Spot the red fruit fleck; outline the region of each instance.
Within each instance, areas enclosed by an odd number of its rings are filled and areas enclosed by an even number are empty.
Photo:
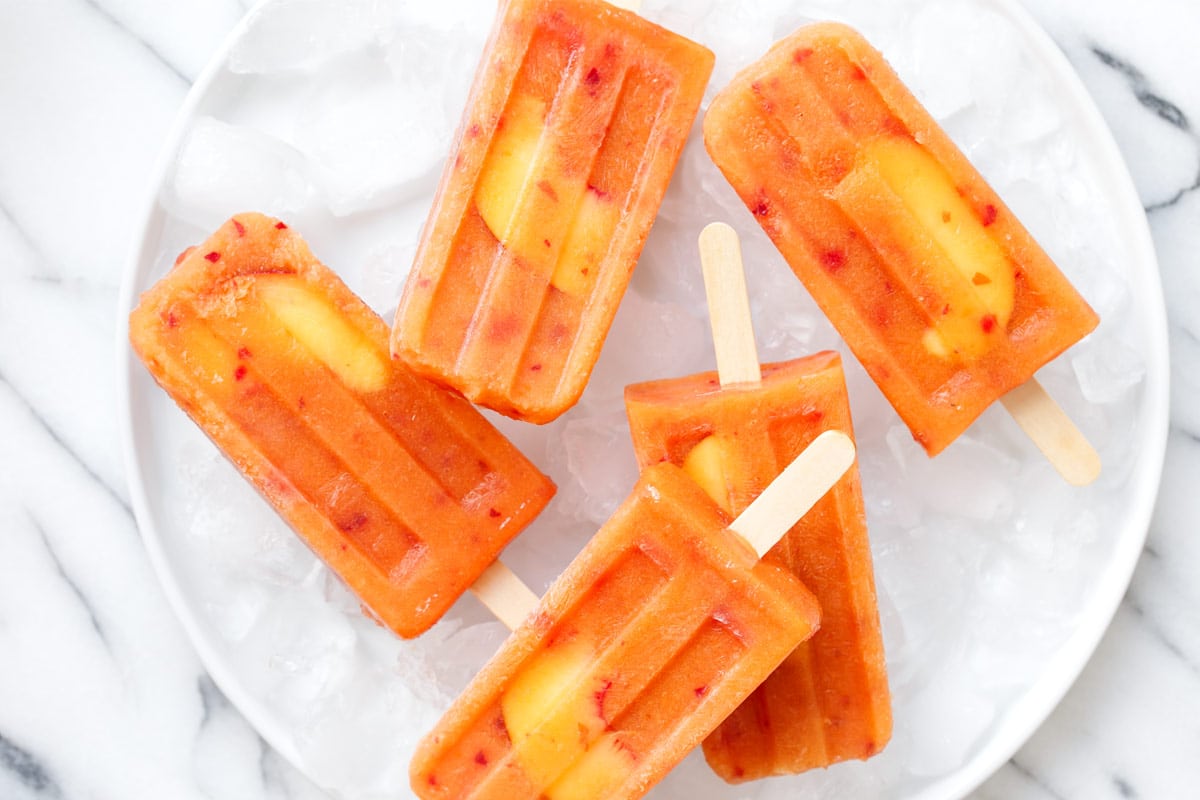
[[[793,55],[793,59],[795,63],[802,63],[808,59],[813,53],[812,48],[802,48],[795,51]]]
[[[214,251],[207,253],[204,257],[205,259],[213,263],[215,263],[219,261],[221,257],[219,253]]]
[[[243,380],[247,373],[247,368],[243,365],[239,365],[236,369],[234,374],[235,380],[239,382]]]
[[[985,207],[981,219],[984,226],[989,226],[994,223],[998,215],[998,210],[994,205],[989,203]]]
[[[542,369],[542,364],[538,363],[531,366],[530,370],[534,372],[540,372]]]
[[[487,332],[492,339],[499,341],[505,341],[510,339],[518,332],[519,326],[519,321],[512,316],[505,316],[491,323],[488,327]]]
[[[597,69],[593,66],[589,71],[585,77],[585,82],[590,85],[596,85],[600,80],[600,75]]]
[[[544,245],[549,248],[550,246],[551,248],[551,240],[547,238],[543,240]]]
[[[488,760],[482,749],[475,754],[474,759],[476,763],[482,766],[486,766],[488,764]]]
[[[586,267],[582,268],[581,269],[581,274],[585,276],[589,275],[590,271],[590,268]]]
[[[431,786],[435,786],[439,785],[436,775],[432,774],[427,777],[427,783]]]
[[[744,777],[745,773],[744,769],[741,765],[737,765],[734,769],[734,775],[739,778]]]
[[[984,333],[990,333],[995,327],[997,323],[996,317],[990,313],[981,318],[981,327]]]
[[[951,220],[951,215],[949,211],[943,211],[941,216],[943,223],[949,223]]]
[[[853,65],[851,75],[856,80],[866,80],[866,74],[862,68],[858,65]]]
[[[168,328],[173,328],[177,327],[179,323],[178,318],[174,312],[166,312],[165,318],[165,322]]]
[[[592,184],[588,184],[587,190],[593,193],[601,200],[608,200],[610,196],[608,192],[599,188]]]
[[[289,228],[284,222],[280,221],[276,223],[275,228],[279,230],[283,230]]]
[[[338,528],[347,533],[356,531],[364,527],[370,521],[366,513],[358,512],[350,519],[339,523]]]
[[[195,246],[189,246],[182,251],[176,258],[174,262],[176,266],[186,258],[196,249]]]
[[[343,542],[342,544],[341,542],[340,548],[343,552],[348,550],[348,544]]]
[[[755,206],[753,210],[754,215],[760,217],[767,216],[770,212],[770,207],[768,203],[765,199],[760,199]]]
[[[558,199],[557,193],[551,183],[547,180],[543,179],[536,184],[539,189],[557,203]]]
[[[706,684],[695,688],[694,693],[697,698],[703,697],[707,693],[709,688]]]
[[[238,236],[241,237],[245,235],[245,226],[241,222],[236,219],[232,221]]]
[[[822,264],[831,272],[836,272],[842,268],[845,264],[845,256],[842,252],[830,250],[823,253],[821,257]]]
[[[298,407],[301,411],[306,408],[306,400],[301,396],[298,400]]]
[[[469,137],[473,138],[479,136],[482,131],[481,126],[477,123],[473,123],[468,129],[467,133]]]
[[[972,276],[972,283],[977,286],[986,285],[991,283],[991,279],[983,273],[977,272]]]
[[[941,312],[943,316],[950,314],[951,307],[949,304],[945,304]]]
[[[608,726],[608,721],[605,716],[604,709],[605,700],[613,684],[612,680],[605,680],[600,690],[596,691],[594,695],[597,710],[597,714]]]
[[[251,352],[247,347],[243,346],[238,349],[237,354],[238,359],[244,359],[250,357]]]
[[[431,279],[423,277],[418,279],[417,283],[418,287],[423,289],[431,287]]]
[[[497,518],[501,516],[501,512],[495,508],[489,508],[489,516],[493,518]]]

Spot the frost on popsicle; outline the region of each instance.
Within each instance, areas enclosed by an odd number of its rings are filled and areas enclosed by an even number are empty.
[[[388,356],[386,325],[309,252],[305,243],[281,221],[248,212],[232,218],[200,246],[187,251],[171,272],[145,294],[130,318],[131,341],[154,377],[192,417],[316,553],[352,588],[369,612],[401,636],[413,637],[430,627],[546,504],[554,486],[462,398],[421,381]]]

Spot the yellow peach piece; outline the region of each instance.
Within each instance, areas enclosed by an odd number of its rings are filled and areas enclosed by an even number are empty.
[[[381,390],[387,384],[389,367],[377,347],[311,288],[293,277],[282,276],[275,278],[261,276],[255,283],[255,289],[261,299],[292,337],[337,375],[350,387],[358,391],[369,392]]]

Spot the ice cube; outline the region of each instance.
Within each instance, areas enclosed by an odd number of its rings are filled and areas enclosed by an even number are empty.
[[[636,291],[627,291],[620,305],[583,399],[583,406],[600,413],[623,409],[623,389],[628,384],[648,380],[689,374],[704,369],[712,369],[715,363],[712,353],[711,332],[706,318],[692,312],[681,304],[647,299]],[[698,262],[694,268],[699,272]]]
[[[296,743],[309,773],[319,784],[337,787],[348,796],[367,798],[395,797],[395,787],[406,785],[407,763],[395,754],[413,749],[420,733],[436,722],[436,711],[412,704],[409,690],[382,666],[369,662],[360,655],[350,660],[355,668],[347,671],[344,678],[313,701],[296,733]]]
[[[916,775],[945,775],[958,768],[996,717],[996,701],[978,688],[973,672],[958,659],[943,663],[932,669],[929,683],[902,707],[902,716],[914,734],[908,740],[909,750],[902,754],[907,770]]]
[[[449,123],[440,112],[438,87],[403,85],[396,82],[381,62],[368,62],[326,80],[297,119],[294,141],[318,168],[317,175],[331,211],[337,216],[385,207],[412,196],[432,194],[449,139]]]
[[[394,315],[398,300],[398,294],[412,265],[417,244],[414,238],[400,243],[392,242],[373,248],[368,253],[363,264],[363,273],[359,291],[360,297],[387,320],[391,320]]]
[[[403,35],[395,38],[384,53],[384,61],[396,82],[407,91],[427,95],[428,105],[421,109],[442,135],[448,137],[461,116],[483,44],[486,25],[479,24],[484,17],[467,18],[467,22],[447,14],[447,18],[456,22],[444,30],[427,25],[408,25]]]
[[[211,117],[200,117],[194,124],[184,140],[162,197],[163,204],[177,217],[206,230],[213,230],[232,215],[249,209],[289,219],[314,208],[321,199],[311,179],[313,169],[304,155],[283,141],[251,128],[231,125]]]
[[[357,51],[388,38],[399,20],[400,4],[381,2],[377,0],[277,0],[259,5],[248,20],[246,29],[230,51],[228,65],[234,73],[269,73],[298,70],[311,71],[323,65],[336,56]]]
[[[1139,352],[1120,340],[1110,342],[1106,347],[1093,347],[1082,350],[1071,359],[1071,365],[1084,397],[1092,404],[1110,404],[1120,399],[1131,389],[1141,383],[1145,375],[1145,364]]]
[[[896,428],[889,435],[889,444],[898,462],[905,466],[907,476],[903,488],[929,510],[960,521],[993,522],[1011,516],[1016,505],[1016,500],[1010,482],[1018,473],[1018,462],[1003,449],[990,445],[968,433],[963,435],[934,459],[929,459],[905,431]]]
[[[552,474],[559,487],[558,503],[562,512],[576,519],[587,520],[597,526],[607,520],[636,481],[637,468],[630,441],[628,423],[623,410],[618,409],[602,415],[596,414],[571,418],[560,429],[560,445],[551,452]]]

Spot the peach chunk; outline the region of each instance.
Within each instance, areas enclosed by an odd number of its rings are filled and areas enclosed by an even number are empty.
[[[384,388],[388,381],[389,365],[375,345],[311,287],[293,276],[261,276],[255,280],[255,290],[258,297],[294,339],[353,389],[364,392],[378,391]]]
[[[485,160],[476,187],[475,202],[481,217],[494,236],[507,247],[513,247],[512,240],[518,209],[526,192],[526,184],[530,181],[542,138],[547,111],[545,102],[533,96],[518,94],[513,97]],[[532,247],[518,246],[514,248],[519,256],[528,257],[538,251]]]
[[[568,800],[605,796],[606,787],[615,785],[633,768],[633,755],[622,745],[604,717],[603,698],[611,684],[589,674],[594,665],[595,651],[583,641],[575,639],[551,647],[534,656],[508,686],[500,702],[505,722],[516,753],[516,759],[535,785],[548,788],[543,791],[550,800]]]
[[[949,309],[946,324],[937,324],[937,336],[926,336],[925,345],[937,355],[946,355],[950,349],[968,355],[983,352],[992,329],[1005,329],[1012,314],[1015,292],[1014,268],[1000,246],[989,234],[980,218],[957,189],[946,172],[923,147],[906,138],[887,137],[873,140],[864,147],[864,159],[875,167],[879,177],[899,199],[961,277],[945,299]]]
[[[551,800],[589,800],[610,796],[612,789],[619,785],[632,770],[635,762],[631,751],[621,742],[618,734],[609,732],[604,734],[589,747],[544,794]]]
[[[703,439],[687,453],[682,464],[684,471],[720,506],[727,512],[732,513],[728,489],[728,476],[730,468],[730,452],[725,442],[714,434]]]
[[[619,220],[619,208],[610,195],[590,186],[582,198],[565,241],[563,249],[550,282],[561,291],[580,297],[586,297],[596,278],[597,270],[605,255]]]

